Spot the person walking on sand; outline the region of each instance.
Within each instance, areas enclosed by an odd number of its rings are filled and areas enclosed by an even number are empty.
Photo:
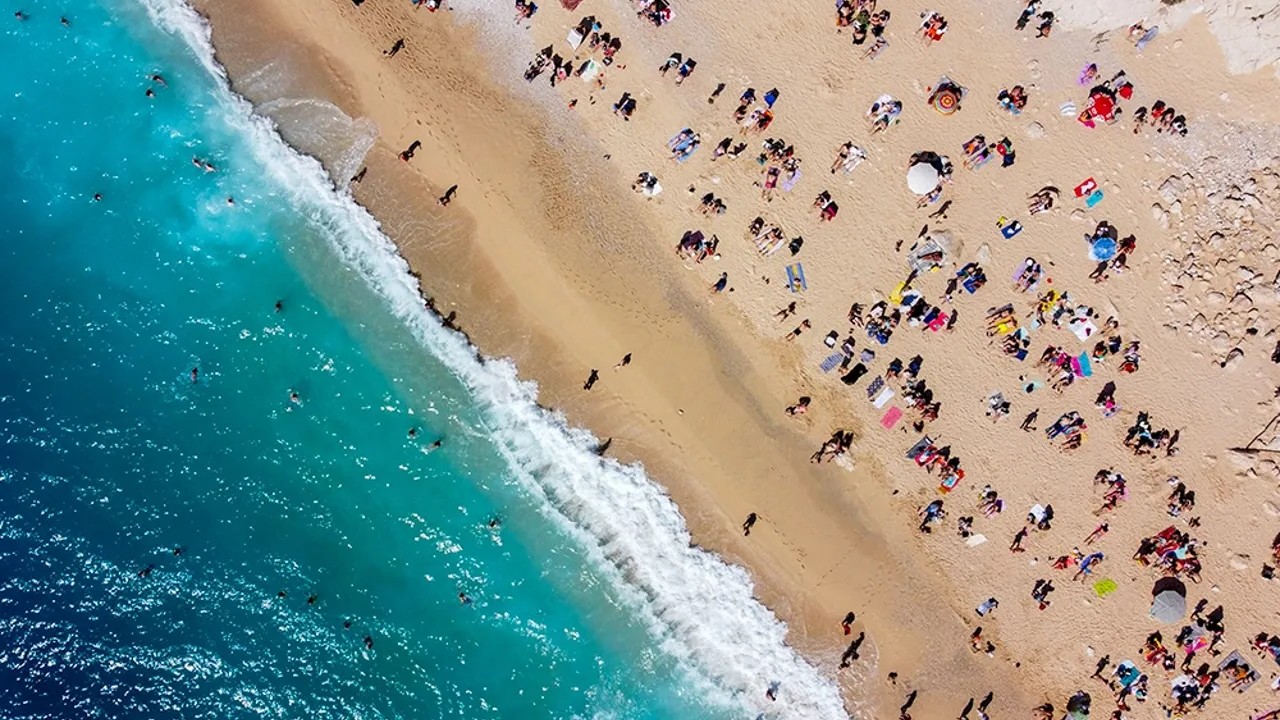
[[[454,184],[446,190],[446,192],[437,199],[438,204],[443,207],[448,206],[458,189],[458,185]]]
[[[865,639],[865,632],[860,632],[856,639],[854,639],[842,655],[840,665],[841,669],[849,667],[853,661],[859,659],[859,652],[860,646]]]
[[[1036,408],[1025,417],[1020,426],[1020,429],[1026,432],[1031,432],[1036,429],[1035,424],[1038,417],[1038,408]]]
[[[727,286],[728,282],[728,277],[727,272],[723,272],[717,281],[712,287],[712,291],[717,294],[723,292]]]
[[[395,56],[406,46],[406,41],[404,38],[400,38],[394,43],[390,49],[384,51],[384,56],[390,58]]]
[[[970,697],[958,717],[958,720],[969,720],[969,715],[974,706],[974,698]]]
[[[1102,676],[1102,672],[1106,670],[1110,663],[1110,655],[1105,655],[1098,661],[1093,674],[1089,677],[1103,680],[1105,683],[1105,679]]]
[[[626,367],[631,363],[632,357],[632,353],[626,353],[618,364],[615,365],[614,368],[616,370]]]
[[[852,612],[847,613],[844,619],[842,620],[841,625],[843,632],[846,636],[851,634],[851,627],[856,620],[856,613]]]
[[[906,697],[902,706],[900,706],[900,719],[911,720],[908,711],[913,705],[918,696],[918,690],[912,690]]]
[[[422,145],[421,141],[415,139],[406,150],[399,154],[399,158],[403,161],[408,162],[413,158],[416,152]]]
[[[598,370],[592,368],[588,377],[583,386],[583,389],[588,391],[592,389],[594,385],[599,379]]]
[[[758,520],[759,519],[757,513],[751,512],[746,518],[742,525],[743,532],[744,536],[749,536],[752,529]]]
[[[1022,542],[1028,536],[1028,529],[1024,526],[1016,533],[1009,549],[1012,552],[1025,552],[1025,550],[1022,546]]]

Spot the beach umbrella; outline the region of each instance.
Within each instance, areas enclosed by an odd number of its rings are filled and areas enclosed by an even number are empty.
[[[1152,591],[1153,599],[1149,615],[1158,622],[1166,624],[1172,624],[1181,620],[1186,615],[1186,589],[1184,584],[1175,577],[1166,577],[1155,583]]]
[[[1114,100],[1106,94],[1099,93],[1092,96],[1091,108],[1094,114],[1105,118],[1110,116],[1114,113],[1115,105]]]
[[[942,114],[947,115],[953,114],[959,108],[960,98],[960,94],[951,88],[940,89],[933,97],[933,107]]]
[[[1101,262],[1112,259],[1117,253],[1118,246],[1116,241],[1108,237],[1104,236],[1093,242],[1090,249],[1089,256],[1092,260]]]
[[[907,183],[910,190],[917,195],[927,195],[937,187],[940,179],[939,171],[932,165],[926,162],[919,162],[911,167],[907,173]]]

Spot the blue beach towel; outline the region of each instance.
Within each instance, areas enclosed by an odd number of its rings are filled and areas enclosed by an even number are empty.
[[[788,286],[793,293],[799,293],[807,290],[807,284],[802,263],[796,263],[786,268]]]

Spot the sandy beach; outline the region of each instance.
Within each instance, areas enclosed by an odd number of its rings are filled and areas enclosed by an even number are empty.
[[[1247,21],[1175,6],[1140,53],[1126,29],[1131,19],[1059,2],[1049,37],[1036,37],[1039,18],[1017,31],[1021,2],[887,4],[886,46],[872,59],[828,4],[747,8],[719,1],[675,4],[673,20],[657,28],[624,3],[546,4],[525,21],[507,4],[447,4],[434,14],[403,0],[199,0],[235,88],[278,122],[286,141],[324,161],[340,186],[367,167],[352,193],[381,220],[434,299],[489,357],[510,357],[540,388],[540,401],[609,442],[609,455],[643,464],[680,505],[699,544],[745,566],[757,580],[759,598],[790,626],[792,645],[841,684],[851,717],[895,719],[908,696],[912,718],[952,718],[991,691],[990,718],[1022,718],[1049,702],[1059,718],[1077,690],[1092,694],[1092,717],[1111,717],[1117,693],[1099,680],[1130,659],[1150,681],[1145,702],[1128,693],[1122,718],[1163,718],[1174,678],[1220,671],[1205,711],[1216,717],[1248,717],[1277,707],[1275,660],[1250,646],[1256,635],[1280,633],[1276,583],[1265,576],[1280,523],[1277,335],[1280,253],[1273,231],[1280,207],[1279,122],[1272,60],[1223,55],[1221,37],[1248,45]],[[1142,540],[1169,527],[1195,538],[1200,573],[1180,571],[1188,606],[1224,607],[1222,639],[1173,672],[1144,660],[1144,641],[1157,629],[1180,667],[1187,652],[1174,641],[1189,618],[1162,625],[1148,615],[1160,567],[1131,560]],[[937,202],[920,207],[905,178],[915,152],[945,154],[955,167]],[[1124,69],[1128,82],[1115,123],[1080,123],[1092,89]],[[1088,241],[1103,220],[1137,241],[1124,266],[1099,269]],[[906,454],[925,435],[963,461],[954,489],[939,491],[945,470],[927,471]],[[543,46],[580,68],[593,57],[597,81],[521,77]],[[611,62],[564,37],[586,15],[623,43]],[[905,399],[908,372],[883,377],[916,356],[938,414],[929,422]],[[913,290],[935,313],[883,323],[882,344],[865,329],[878,302],[890,315]],[[1161,100],[1187,118],[1187,135],[1134,124],[1134,113]],[[761,113],[770,88],[779,90],[766,131],[745,130],[733,114],[748,87]],[[715,255],[699,263],[674,251],[690,230],[719,240]],[[897,123],[873,133],[866,113],[883,94],[903,103]],[[927,101],[943,75],[964,87],[959,109],[944,114]],[[977,168],[968,168],[962,146],[974,136],[1010,144]],[[1237,650],[1259,678],[1238,695],[1221,663]],[[835,430],[852,431],[852,447],[828,463],[809,460]],[[787,145],[803,163],[790,191],[768,187],[771,166],[787,178]],[[698,150],[677,163],[668,146],[687,127],[701,136]],[[919,31],[924,10],[946,16],[943,39],[928,44]],[[909,279],[911,256],[932,238],[945,252]],[[1125,441],[1142,412],[1155,438],[1139,455]],[[1017,115],[997,105],[998,92],[1020,85],[1029,97]],[[1048,185],[1059,189],[1052,209],[1031,215],[1027,197]],[[749,228],[756,216],[782,232],[760,252]],[[848,172],[831,166],[846,141],[867,156]],[[1076,411],[1086,427],[1051,439],[1043,430]],[[656,174],[664,191],[650,199],[630,187],[641,172]],[[938,499],[947,515],[923,534],[918,511]],[[748,146],[737,158],[712,156],[722,137]],[[1033,506],[1054,507],[1044,530],[1026,521]],[[989,334],[985,315],[1009,303],[1010,316]],[[814,201],[824,191],[840,210],[824,221]],[[1036,364],[1048,345],[1062,348],[1062,366]],[[611,108],[626,92],[637,101],[629,120]],[[857,658],[840,668],[842,652],[862,632]],[[725,205],[724,213],[698,211],[708,192]],[[697,68],[677,86],[678,64],[691,57]],[[1039,603],[1031,593],[1045,578],[1056,588]],[[974,608],[994,596],[1000,607],[982,618]],[[812,399],[805,414],[785,413],[802,395]],[[803,290],[788,287],[788,268],[805,275]],[[778,139],[778,154],[758,160],[765,140]],[[333,122],[331,132],[313,132],[319,112]],[[664,76],[658,70],[674,51],[683,56]],[[397,156],[416,140],[422,145],[408,162]],[[979,506],[985,485],[1002,501]],[[851,610],[858,616],[847,636],[840,621]],[[1028,524],[1022,553],[1008,548]],[[458,190],[446,207],[436,201],[453,184]],[[369,149],[353,166],[351,146]],[[1099,77],[1079,81],[1091,62]],[[842,382],[860,364],[867,374]]]

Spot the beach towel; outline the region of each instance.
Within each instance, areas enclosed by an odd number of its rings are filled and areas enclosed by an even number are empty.
[[[1093,322],[1087,319],[1085,320],[1070,322],[1070,330],[1076,337],[1082,341],[1086,341],[1095,333],[1097,329]]]
[[[1091,193],[1085,200],[1087,207],[1091,208],[1097,205],[1104,197],[1103,191],[1099,189]]]
[[[1119,664],[1113,673],[1119,682],[1124,687],[1128,687],[1138,680],[1141,675],[1141,672],[1132,661],[1126,660]]]
[[[581,75],[583,82],[590,82],[595,79],[599,71],[599,65],[593,59],[589,59],[586,64],[584,70]]]
[[[1076,115],[1077,107],[1072,101],[1065,101],[1059,107],[1061,116],[1068,117]]]
[[[1136,43],[1136,47],[1139,52],[1142,52],[1147,44],[1153,40],[1158,34],[1159,26],[1154,26],[1146,30],[1146,31]]]
[[[889,409],[881,418],[880,423],[884,429],[891,430],[901,418],[903,414],[902,410],[896,406]],[[908,457],[912,457],[910,454]]]
[[[1000,230],[1003,237],[1007,240],[1012,238],[1022,231],[1022,227],[1019,221],[1013,220],[1000,226]]]
[[[1105,597],[1115,591],[1118,587],[1117,583],[1113,580],[1109,578],[1104,578],[1094,582],[1093,589],[1096,595],[1101,598]]]
[[[1017,268],[1011,276],[1011,281],[1015,283],[1020,279],[1023,273],[1033,262],[1031,259],[1025,259]]]
[[[1231,653],[1218,665],[1218,669],[1221,671],[1234,661],[1239,666],[1247,670],[1249,679],[1234,689],[1242,693],[1249,689],[1258,679],[1259,675],[1237,650]],[[1225,680],[1229,683],[1234,679],[1231,675],[1226,675]]]
[[[796,263],[787,267],[786,270],[788,285],[792,293],[800,293],[807,290],[807,284],[802,263]]]
[[[568,44],[576,51],[582,43],[585,36],[576,29],[570,29],[566,38]]]
[[[1024,361],[1028,355],[1028,351],[1024,348],[1019,348],[1013,356],[1019,361]]]
[[[786,192],[790,192],[794,187],[801,177],[801,171],[797,167],[788,178],[782,182],[781,189]]]
[[[1086,377],[1090,377],[1092,374],[1091,360],[1087,353],[1083,352],[1073,361],[1073,369],[1078,376]]]
[[[921,437],[907,452],[905,456],[909,459],[915,459],[922,452],[933,443],[933,439],[926,435]],[[886,415],[886,417],[893,412],[893,408]]]
[[[854,365],[849,372],[841,377],[841,381],[847,386],[851,386],[857,383],[869,370],[864,363],[859,362]]]
[[[937,332],[944,328],[949,318],[949,315],[944,313],[940,313],[928,323],[928,327],[932,332]]]
[[[895,391],[891,388],[886,387],[882,389],[873,401],[873,406],[878,409],[883,409],[895,395]]]
[[[846,356],[842,353],[835,353],[823,360],[819,367],[823,373],[828,373],[837,367]]]
[[[976,547],[987,542],[986,536],[981,534],[974,534],[965,540],[966,547]]]
[[[872,380],[866,391],[868,400],[870,399],[878,393],[884,388],[885,384],[884,378],[882,376],[878,376]]]
[[[1094,192],[1098,187],[1097,183],[1093,177],[1090,177],[1074,188],[1075,197],[1082,198]]]

